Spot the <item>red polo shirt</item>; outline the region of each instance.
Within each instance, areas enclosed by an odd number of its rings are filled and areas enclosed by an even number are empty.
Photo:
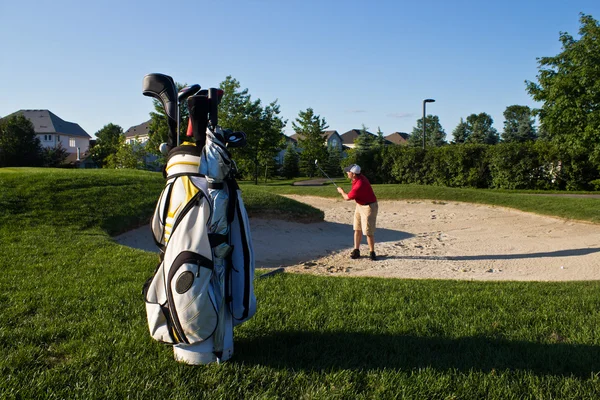
[[[363,174],[358,174],[352,182],[352,189],[348,194],[348,198],[356,201],[359,205],[364,205],[376,202],[377,200],[369,181]]]

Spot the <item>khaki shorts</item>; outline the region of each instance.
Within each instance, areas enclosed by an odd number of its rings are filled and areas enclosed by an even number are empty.
[[[355,210],[353,227],[355,231],[358,230],[362,231],[364,235],[370,236],[374,235],[376,228],[376,221],[378,210],[378,206],[377,202],[366,205],[361,205],[357,204]]]

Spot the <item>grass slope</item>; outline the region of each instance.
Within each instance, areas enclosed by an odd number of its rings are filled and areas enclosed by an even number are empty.
[[[281,274],[255,281],[260,310],[254,319],[235,329],[235,358],[222,365],[191,367],[175,363],[170,348],[150,340],[140,288],[157,263],[157,255],[116,245],[107,235],[146,221],[164,182],[156,174],[126,171],[0,170],[0,309],[0,398],[155,399],[230,398],[412,398],[417,399],[600,398],[600,282],[554,283],[497,283],[418,280],[335,278]]]

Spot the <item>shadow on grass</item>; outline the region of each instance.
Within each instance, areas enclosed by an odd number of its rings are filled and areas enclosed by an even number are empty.
[[[581,256],[590,254],[600,252],[600,248],[580,248],[578,249],[569,249],[546,252],[533,253],[515,254],[487,255],[455,256],[387,256],[383,255],[379,257],[382,259],[404,259],[433,260],[467,261],[488,260],[498,260],[521,259],[541,258],[562,257]]]
[[[462,372],[479,371],[486,373],[505,370],[531,372],[538,375],[575,376],[588,379],[591,373],[600,371],[600,346],[560,343],[548,344],[480,337],[451,338],[340,332],[327,333],[307,332],[282,332],[251,339],[236,339],[235,362],[299,370],[316,371],[336,369],[370,370],[387,368],[407,370],[429,367],[440,371],[457,370]]]

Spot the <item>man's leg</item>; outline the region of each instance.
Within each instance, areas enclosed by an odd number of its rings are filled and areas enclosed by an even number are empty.
[[[360,244],[362,240],[362,231],[360,230],[355,230],[354,233],[354,247],[355,249],[359,249],[360,248]]]
[[[367,235],[367,240],[370,252],[374,252],[374,246],[375,244],[374,235]]]

